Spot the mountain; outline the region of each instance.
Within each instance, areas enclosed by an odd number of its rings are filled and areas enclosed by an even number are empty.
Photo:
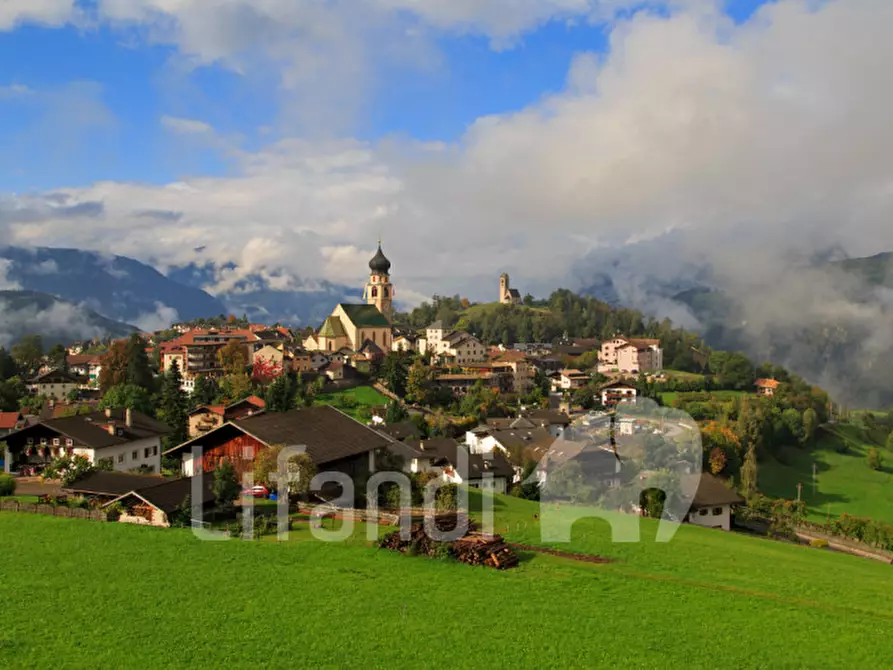
[[[330,313],[336,303],[346,301],[355,301],[362,297],[362,290],[321,280],[311,281],[280,273],[271,276],[254,273],[248,274],[231,283],[219,281],[229,274],[237,274],[237,267],[231,263],[219,266],[209,262],[200,264],[195,263],[170,270],[167,278],[187,286],[202,288],[224,284],[226,289],[215,294],[226,306],[227,313],[247,316],[250,321],[273,323],[277,322],[295,326],[318,326]]]
[[[0,345],[9,346],[26,334],[41,334],[45,347],[58,343],[69,344],[73,341],[107,337],[120,338],[126,337],[138,329],[133,326],[109,319],[86,307],[68,302],[47,294],[33,291],[0,291]]]
[[[771,250],[759,254],[737,253],[717,244],[714,256],[693,252],[706,246],[679,234],[615,249],[602,249],[586,258],[577,269],[584,294],[640,310],[659,319],[669,317],[676,324],[699,333],[714,348],[745,351],[753,360],[779,363],[831,392],[839,402],[881,409],[893,404],[893,389],[888,382],[893,375],[893,253],[883,253],[867,258],[844,258],[839,248],[805,257]]]
[[[216,316],[226,312],[225,304],[199,288],[180,284],[166,277],[153,267],[127,257],[74,249],[39,247],[38,248],[10,247],[0,248],[0,269],[5,270],[6,288],[33,291],[56,296],[68,302],[80,304],[113,320],[133,323],[146,331],[166,327],[176,320]]]

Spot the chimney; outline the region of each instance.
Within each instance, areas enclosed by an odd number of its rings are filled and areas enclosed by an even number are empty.
[[[125,425],[128,427],[132,427],[133,423],[132,422],[132,409],[128,407],[125,411]]]
[[[111,412],[112,412],[111,408],[106,408],[105,411],[105,416],[108,418],[112,417],[111,416]]]
[[[116,434],[116,426],[114,421],[110,421],[107,426],[108,431],[111,436],[115,436]]]

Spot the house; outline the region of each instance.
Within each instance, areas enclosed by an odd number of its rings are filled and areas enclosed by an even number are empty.
[[[319,471],[339,471],[353,478],[361,478],[374,470],[375,454],[395,450],[401,444],[329,406],[323,405],[313,407],[273,413],[261,413],[242,419],[230,421],[217,428],[167,451],[164,455],[180,459],[183,476],[192,476],[201,469],[211,472],[222,460],[229,460],[240,475],[252,469],[255,457],[261,450],[276,445],[302,445]],[[193,454],[193,448],[198,450],[197,461]],[[398,454],[406,457],[405,448]]]
[[[511,374],[511,391],[519,395],[527,394],[533,389],[535,382],[535,369],[529,358],[525,354],[515,351],[505,351],[494,357],[491,361],[496,371],[505,371]]]
[[[580,370],[572,369],[562,369],[555,380],[553,380],[553,390],[570,390],[585,387],[591,380],[590,374]]]
[[[168,342],[161,343],[158,348],[162,372],[168,372],[176,362],[183,379],[182,389],[191,393],[195,386],[196,376],[220,376],[225,371],[217,353],[224,347],[235,342],[244,348],[246,365],[252,364],[254,352],[265,345],[260,338],[249,329],[201,329],[195,328]]]
[[[756,395],[761,396],[770,397],[774,395],[779,387],[780,383],[774,379],[762,378],[756,380],[755,384],[756,390]]]
[[[522,299],[517,289],[510,288],[510,279],[508,273],[503,273],[500,278],[499,302],[502,304],[509,304],[518,305],[522,303]]]
[[[605,407],[613,407],[622,402],[635,402],[637,397],[638,392],[637,388],[627,383],[620,381],[616,381],[601,387],[601,404]]]
[[[62,489],[67,494],[82,496],[96,503],[103,505],[128,492],[156,485],[167,480],[161,474],[140,474],[117,471],[106,471],[98,470],[81,477]]]
[[[602,343],[600,354],[600,369],[614,369],[627,373],[636,373],[663,369],[663,352],[658,339],[618,337]]]
[[[531,410],[523,410],[520,415],[536,426],[544,428],[554,437],[560,437],[572,422],[571,418],[565,413],[560,411],[547,409],[535,409]]]
[[[456,396],[461,396],[467,394],[470,389],[480,382],[485,388],[497,391],[500,387],[501,376],[495,373],[452,374],[446,373],[436,375],[431,383],[437,387],[449,389],[452,394]]]
[[[556,440],[546,428],[534,426],[524,418],[513,420],[509,427],[499,423],[492,425],[486,425],[480,426],[466,433],[466,443],[471,453],[476,454],[486,454],[495,451],[500,451],[509,456],[513,463],[521,463],[528,460],[534,460],[539,461],[552,447]]]
[[[237,401],[229,405],[206,405],[195,408],[188,414],[188,436],[196,437],[220,426],[228,421],[245,418],[259,412],[265,411],[265,401],[257,396],[252,395],[247,398]]]
[[[64,455],[82,455],[95,465],[102,461],[111,465],[114,470],[125,471],[139,469],[160,473],[161,459],[161,439],[171,430],[166,425],[135,410],[106,410],[87,414],[39,421],[11,433],[5,437],[8,454],[6,459],[19,469],[39,471],[55,458]]]
[[[267,376],[274,377],[278,376],[291,369],[291,354],[283,345],[267,344],[253,352],[252,365],[256,374],[258,369],[262,369],[267,372]]]
[[[425,331],[425,338],[418,341],[419,351],[427,351],[436,356],[455,365],[460,365],[486,361],[488,353],[487,347],[476,337],[464,331],[447,331],[441,321],[436,321],[428,326]]]
[[[20,427],[24,422],[24,418],[20,412],[16,411],[10,411],[8,412],[0,412],[0,436],[5,435]]]
[[[85,385],[92,388],[97,386],[99,382],[99,377],[102,367],[100,355],[79,354],[66,356],[66,361],[69,372],[86,380]]]
[[[212,508],[217,500],[213,488],[214,478],[206,474],[199,483],[194,483],[193,478],[167,478],[160,482],[126,492],[106,503],[105,508],[117,503],[124,508],[117,522],[170,528],[172,515],[189,502],[193,508],[198,502],[203,509]],[[193,490],[196,485],[201,493],[200,500],[196,500]]]
[[[437,438],[425,440],[408,440],[406,443],[428,457],[429,469],[438,472],[444,481],[455,484],[464,484],[471,487],[496,493],[505,493],[515,477],[515,470],[503,454],[497,451],[483,454],[474,454],[451,438]]]
[[[50,370],[50,371],[40,374],[28,382],[27,387],[30,393],[34,395],[44,395],[50,398],[59,399],[65,399],[72,391],[76,392],[80,387],[86,384],[86,379],[73,374],[64,370]]]
[[[391,350],[396,352],[401,351],[409,352],[418,350],[418,345],[419,339],[416,335],[408,333],[402,333],[394,336],[392,340],[392,345]]]
[[[710,473],[683,475],[682,490],[690,490],[697,487],[686,520],[690,523],[712,528],[720,528],[729,532],[731,525],[731,515],[734,507],[745,503],[745,499],[732,489],[726,486],[722,480]]]

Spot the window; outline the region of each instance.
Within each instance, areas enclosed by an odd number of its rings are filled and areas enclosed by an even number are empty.
[[[386,286],[383,290],[383,296],[386,298],[390,297],[389,296],[389,290]]]
[[[122,453],[118,455],[118,463],[124,463],[125,457],[125,455],[126,454]]]
[[[71,438],[67,438],[65,441],[66,446],[70,447],[73,446],[73,441]]]
[[[706,516],[707,514],[707,509],[705,508],[698,510],[698,514],[701,516]]]
[[[59,438],[53,438],[53,442],[52,440],[53,446],[59,446],[60,444],[61,443]]]
[[[713,508],[712,513],[714,516],[718,516],[722,514],[723,510],[721,507],[717,507]]]
[[[154,456],[158,455],[158,447],[156,446],[155,445],[152,449],[152,455]]]
[[[40,443],[43,447],[44,446],[48,444],[48,442],[47,438],[43,437],[45,438],[40,438]]]
[[[371,295],[374,299],[375,298],[378,296],[378,291],[377,287],[373,286],[371,290]]]
[[[144,458],[148,458],[150,455],[150,450],[148,447],[144,449]]]
[[[26,440],[26,444],[31,445],[34,443],[34,439],[32,437],[28,437]]]
[[[136,450],[132,451],[132,460],[136,461],[137,459],[138,461],[138,452],[139,451]]]

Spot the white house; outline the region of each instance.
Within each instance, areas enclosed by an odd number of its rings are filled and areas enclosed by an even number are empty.
[[[466,484],[467,486],[496,493],[505,493],[515,476],[515,470],[511,464],[499,450],[484,454],[474,454],[454,440],[447,437],[427,440],[416,441],[407,440],[407,444],[425,454],[430,454],[429,470],[438,471],[444,481],[456,484]]]
[[[738,505],[746,503],[744,499],[735,491],[724,484],[722,480],[708,473],[685,475],[682,483],[684,491],[697,487],[686,521],[692,524],[729,531],[731,527],[731,517],[733,508]]]
[[[139,469],[158,473],[161,468],[161,440],[170,430],[167,426],[139,412],[130,410],[106,410],[89,414],[44,420],[11,433],[4,438],[15,468],[41,468],[59,456],[70,455],[85,456],[93,465],[99,465],[101,461],[108,463],[114,470],[125,471]]]
[[[637,398],[637,389],[636,387],[621,381],[617,381],[602,387],[601,392],[601,402],[603,406],[608,407],[614,406],[621,402],[635,402]]]
[[[35,395],[44,395],[50,398],[63,399],[70,393],[79,389],[87,383],[87,379],[79,377],[63,370],[51,370],[37,376],[28,382],[28,390]]]
[[[585,386],[591,379],[589,374],[580,370],[572,369],[564,369],[560,371],[559,376],[552,382],[554,391],[571,390]]]

